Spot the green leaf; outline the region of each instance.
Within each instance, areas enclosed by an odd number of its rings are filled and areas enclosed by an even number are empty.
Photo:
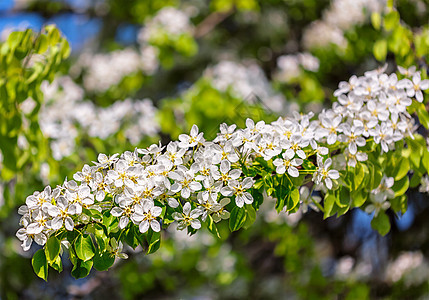
[[[275,193],[276,190],[273,188],[268,188],[267,191],[267,195],[270,196]]]
[[[246,218],[245,222],[243,226],[244,229],[247,229],[255,222],[256,218],[256,212],[252,205],[246,205],[245,210],[246,208]]]
[[[352,199],[354,208],[355,207],[359,207],[363,205],[366,202],[368,195],[365,191],[361,190],[360,190],[352,193]]]
[[[147,237],[148,247],[147,254],[150,254],[155,252],[159,249],[161,242],[161,237],[160,232],[155,232],[151,229],[148,230]]]
[[[415,139],[408,138],[406,141],[408,146],[411,151],[410,155],[410,159],[415,168],[417,169],[419,168],[421,163],[421,159],[423,155],[423,148],[421,144],[417,141],[417,137],[416,135]]]
[[[41,34],[38,38],[36,44],[36,53],[41,54],[45,52],[48,48],[48,40],[46,36],[46,35]]]
[[[53,262],[56,260],[60,253],[61,244],[59,240],[57,239],[55,235],[52,235],[48,240],[45,247],[45,252],[48,262]]]
[[[353,190],[358,190],[360,186],[364,179],[365,175],[364,168],[362,163],[357,163],[354,171],[353,186]]]
[[[206,224],[207,228],[215,237],[220,238],[220,235],[215,223],[214,223],[213,219],[211,215],[208,215],[206,220]]]
[[[422,163],[427,172],[429,173],[429,151],[426,149],[424,149],[422,161]]]
[[[63,59],[64,59],[68,58],[71,52],[70,46],[68,41],[66,40],[68,39],[63,39],[61,45],[61,52],[60,52]]]
[[[82,211],[83,214],[87,215],[92,218],[99,219],[103,219],[103,216],[98,210],[94,209],[89,209],[83,208]]]
[[[229,227],[231,231],[236,231],[240,229],[244,224],[246,220],[246,212],[244,208],[241,208],[236,206],[236,207],[233,208],[230,214]]]
[[[61,258],[60,256],[57,256],[55,260],[50,262],[49,261],[49,265],[57,271],[60,272],[62,272],[63,268]]]
[[[256,181],[253,187],[254,189],[258,189],[262,187],[264,185],[264,181],[260,179]]]
[[[48,39],[51,45],[54,45],[58,43],[60,39],[60,35],[59,30],[54,26],[56,25],[48,25],[44,27],[44,29],[48,35]]]
[[[35,274],[39,277],[46,281],[47,281],[48,271],[48,264],[45,253],[43,249],[39,249],[33,256],[32,260],[32,264]]]
[[[281,197],[277,196],[277,198],[275,208],[278,214],[279,213],[280,213],[284,207],[285,205],[285,199],[286,201],[285,197]],[[287,194],[286,199],[288,196]]]
[[[101,253],[101,254],[97,252],[95,256],[94,255],[93,263],[95,269],[99,271],[105,271],[109,269],[113,264],[115,261],[115,255],[109,252],[105,252]]]
[[[380,234],[384,236],[389,232],[391,227],[389,218],[388,217],[383,211],[380,211],[378,215],[372,219],[374,220],[371,221],[371,225],[373,229],[377,230]]]
[[[383,174],[381,170],[378,166],[373,165],[371,169],[370,184],[370,188],[371,190],[377,188],[379,185],[381,181]]]
[[[324,199],[324,219],[325,219],[331,216],[336,213],[333,210],[334,205],[336,201],[336,199],[335,195],[331,194],[327,194]]]
[[[376,30],[379,30],[381,25],[381,15],[379,13],[375,12],[374,11],[371,15],[371,22],[373,26]]]
[[[254,199],[252,205],[255,209],[259,209],[260,205],[263,203],[264,199],[263,193],[260,190],[252,189],[251,193]]]
[[[75,243],[75,248],[76,254],[78,258],[85,262],[89,260],[94,256],[95,252],[94,246],[92,242],[91,238],[89,235],[85,234],[84,235],[80,234],[76,240]]]
[[[399,23],[400,17],[398,12],[394,10],[391,10],[384,18],[384,25],[385,29],[389,31],[395,28]]]
[[[110,234],[110,232],[115,232],[113,231],[117,228],[118,222],[118,218],[116,218],[110,214],[110,213],[108,210],[103,214],[102,223],[106,228],[107,230],[107,234]]]
[[[385,40],[379,40],[374,44],[373,49],[373,53],[375,58],[379,61],[383,61],[386,59],[387,51],[387,41]]]
[[[287,211],[291,211],[292,210],[298,205],[300,198],[299,191],[297,188],[293,188],[287,197]]]
[[[338,207],[346,209],[345,211],[347,211],[350,206],[351,201],[349,192],[346,188],[342,187],[340,190],[339,195],[336,199],[336,203],[338,206]]]
[[[103,214],[103,217],[102,222],[104,226],[109,227],[112,222],[113,222],[114,218],[110,213],[111,212],[107,211]]]
[[[93,233],[97,244],[97,246],[100,252],[103,252],[108,244],[108,238],[106,235],[107,229],[102,225],[97,223],[92,226],[88,226],[87,231]]]
[[[405,195],[401,195],[403,196],[395,197],[395,198],[390,200],[391,206],[392,209],[397,213],[402,212],[400,213],[405,213],[407,210],[407,196]]]
[[[394,173],[393,172],[395,181],[402,179],[403,177],[407,175],[410,169],[410,166],[409,159],[405,158],[400,158],[400,160],[398,164],[395,168]]]
[[[141,243],[137,237],[138,234],[142,234],[140,232],[136,230],[136,226],[133,224],[131,223],[127,226],[129,226],[125,233],[125,239],[126,243],[134,249]]]
[[[403,195],[408,190],[409,184],[409,178],[407,177],[405,177],[398,181],[395,181],[394,186],[393,184],[392,189],[395,193],[395,197],[397,197]]]
[[[83,278],[87,276],[91,270],[93,265],[93,261],[92,260],[84,261],[77,259],[71,273],[74,278],[76,279]]]
[[[410,187],[413,188],[414,188],[420,185],[421,181],[421,179],[422,175],[417,172],[415,172],[411,178],[410,183]]]
[[[424,104],[422,103],[421,102],[417,110],[417,115],[421,124],[427,129],[429,128],[429,115],[425,108]]]

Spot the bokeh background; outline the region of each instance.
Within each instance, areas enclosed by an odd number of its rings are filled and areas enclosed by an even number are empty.
[[[7,154],[0,152],[0,299],[352,299],[429,299],[429,198],[415,187],[408,191],[408,211],[399,217],[390,212],[392,231],[384,238],[370,228],[372,216],[356,209],[339,218],[332,217],[326,220],[315,208],[303,205],[296,214],[276,213],[273,199],[266,199],[254,225],[246,230],[229,233],[226,225],[220,225],[221,240],[203,231],[191,236],[171,228],[165,232],[164,243],[157,253],[146,256],[139,250],[125,249],[130,259],[118,261],[108,272],[92,271],[87,278],[76,280],[70,275],[71,263],[64,261],[64,271],[59,274],[51,271],[48,282],[41,281],[32,271],[30,259],[37,246],[24,253],[15,237],[19,219],[16,210],[34,190],[40,190],[47,184],[55,186],[96,158],[98,153],[119,153],[161,141],[165,144],[197,123],[207,139],[215,137],[220,123],[244,125],[246,118],[269,121],[298,112],[319,112],[334,101],[333,92],[341,81],[388,63],[388,71],[394,71],[398,64],[407,67],[414,65],[427,72],[429,47],[429,4],[427,0],[302,0],[168,0],[164,1],[140,0],[58,0],[52,1],[0,0],[0,43],[5,41],[12,31],[30,28],[39,32],[45,24],[55,24],[69,42],[72,50],[69,58],[61,63],[52,82],[42,82],[43,101],[37,113],[37,122],[41,133],[34,144],[23,129],[9,148],[21,158],[12,169]],[[402,26],[388,29],[389,20],[385,18],[393,8]],[[28,98],[18,106],[23,115],[34,110],[34,99]],[[421,43],[410,43],[409,30]]]

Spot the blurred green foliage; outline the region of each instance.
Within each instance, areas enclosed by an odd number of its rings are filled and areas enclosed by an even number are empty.
[[[0,146],[3,156],[3,167],[1,171],[0,180],[4,182],[14,182],[5,193],[5,204],[1,208],[0,213],[3,218],[9,213],[11,208],[15,208],[17,203],[15,199],[24,198],[31,190],[37,180],[34,176],[40,172],[40,163],[51,158],[46,139],[40,131],[38,120],[38,113],[43,101],[43,95],[40,89],[41,83],[45,80],[52,81],[64,60],[69,56],[70,52],[67,40],[60,36],[58,29],[51,25],[43,28],[42,32],[37,33],[29,29],[22,32],[14,32],[10,34],[6,42],[1,45],[0,54],[0,94],[1,104],[0,117],[1,121],[0,136]],[[29,111],[23,112],[21,108],[23,102],[31,97],[34,101],[33,108]],[[18,147],[18,140],[21,136],[28,143],[28,147]]]

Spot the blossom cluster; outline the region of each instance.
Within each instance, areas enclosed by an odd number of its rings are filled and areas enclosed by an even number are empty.
[[[145,75],[151,76],[159,69],[159,51],[156,39],[162,36],[171,39],[177,39],[184,34],[192,35],[193,31],[193,27],[188,16],[183,12],[173,7],[165,7],[159,11],[152,19],[147,21],[139,31],[137,40],[138,44],[138,49],[130,47],[106,53],[101,53],[83,52],[79,57],[76,64],[71,68],[71,72],[76,76],[82,74],[84,87],[88,91],[95,93],[106,92],[113,86],[120,84],[124,77],[132,75],[141,72]]]
[[[385,0],[334,0],[324,12],[322,18],[313,22],[304,31],[303,40],[304,48],[309,49],[320,47],[324,47],[332,43],[344,50],[347,46],[347,41],[344,37],[344,31],[348,30],[353,26],[363,24],[369,17],[372,12],[380,12],[385,5]]]
[[[194,28],[190,21],[189,16],[184,12],[173,7],[167,6],[158,11],[156,15],[151,19],[149,21],[145,22],[145,26],[141,29],[138,35],[138,39],[141,44],[149,43],[160,36],[167,36],[174,39],[179,37],[183,34],[192,34]]]
[[[342,157],[350,167],[355,167],[358,161],[365,161],[369,158],[364,151],[360,151],[366,144],[368,139],[372,139],[375,143],[380,145],[381,153],[392,150],[395,142],[402,140],[406,136],[412,136],[417,127],[414,120],[407,111],[407,107],[411,105],[413,97],[419,102],[423,101],[422,90],[429,89],[429,80],[421,80],[420,72],[416,72],[416,67],[406,69],[398,66],[399,72],[407,78],[399,80],[395,73],[388,75],[384,73],[387,65],[379,69],[366,72],[363,77],[352,76],[348,82],[340,82],[338,89],[334,92],[334,96],[338,97],[338,102],[333,105],[332,109],[326,110],[319,114],[322,131],[321,136],[327,136],[326,143],[331,146],[338,141],[347,145]],[[383,176],[379,187],[371,191],[370,197],[372,204],[368,205],[365,210],[369,213],[373,212],[377,215],[380,210],[385,210],[391,206],[388,200],[394,198],[394,193],[391,188],[394,184],[394,178]]]
[[[307,52],[299,53],[295,55],[289,54],[291,55],[283,55],[277,58],[277,63],[278,71],[276,75],[277,80],[282,81],[288,82],[295,78],[299,77],[302,74],[301,67],[305,70],[313,72],[317,72],[319,68],[320,63],[317,57],[315,57]]]
[[[145,136],[154,136],[158,133],[159,125],[155,119],[155,115],[157,110],[149,99],[139,100],[135,100],[127,99],[123,101],[117,101],[112,105],[104,108],[96,106],[93,102],[84,100],[84,91],[77,85],[73,81],[70,77],[64,76],[57,79],[49,85],[46,81],[42,86],[42,90],[46,100],[41,109],[40,114],[40,127],[45,136],[51,138],[51,146],[54,158],[58,160],[69,155],[75,151],[75,139],[79,134],[78,127],[92,137],[98,137],[104,139],[113,135],[121,129],[123,129],[125,135],[133,144],[137,143]],[[31,108],[25,108],[30,104],[26,101],[22,107],[23,111],[31,110]]]
[[[141,47],[140,51],[130,47],[121,50],[117,50],[107,53],[99,53],[95,54],[88,52],[83,52],[79,57],[75,65],[72,67],[71,72],[77,74],[83,73],[83,81],[85,89],[94,93],[106,92],[113,86],[117,85],[122,81],[124,77],[140,72],[151,76],[158,68],[157,49],[149,45]]]
[[[287,112],[290,108],[283,95],[275,92],[261,68],[256,63],[245,63],[241,64],[233,61],[223,60],[217,64],[205,70],[205,77],[210,80],[215,88],[223,92],[230,91],[232,95],[247,101],[252,101],[256,95],[269,110],[280,112]]]
[[[362,149],[370,138],[376,144],[380,144],[381,152],[391,151],[393,143],[413,133],[414,121],[405,109],[412,103],[411,96],[421,101],[421,91],[429,88],[429,80],[421,80],[420,73],[412,69],[400,69],[400,72],[411,77],[399,80],[395,74],[387,75],[384,68],[367,72],[361,77],[354,76],[347,82],[341,82],[334,94],[338,99],[331,109],[325,110],[313,121],[313,113],[302,115],[297,113],[292,117],[279,119],[270,124],[260,121],[256,123],[248,118],[245,129],[237,129],[236,125],[221,124],[219,133],[213,141],[206,141],[203,134],[195,124],[189,134],[181,134],[178,141],[173,141],[166,145],[154,144],[145,149],[139,149],[109,156],[101,153],[93,166],[85,165],[81,171],[74,174],[73,179],[53,189],[48,187],[27,197],[26,202],[20,209],[22,227],[17,233],[24,250],[28,250],[33,240],[42,246],[52,232],[62,229],[72,231],[77,225],[88,223],[91,218],[96,221],[88,211],[109,212],[118,219],[119,228],[123,229],[132,221],[142,234],[150,230],[158,233],[164,225],[163,218],[166,210],[171,212],[172,220],[178,224],[178,229],[192,228],[197,231],[209,215],[216,222],[229,217],[231,204],[240,208],[254,202],[252,191],[257,178],[248,175],[247,169],[261,165],[261,161],[271,162],[274,168],[268,172],[291,178],[310,175],[316,189],[334,189],[342,171],[333,167],[333,160],[342,155],[350,166],[355,166],[357,161],[365,161],[367,156]],[[392,178],[385,177],[379,187],[372,191],[376,202],[382,202],[391,197]],[[311,192],[301,190],[302,203],[309,203]],[[332,157],[329,149],[341,150]],[[313,166],[309,171],[305,166]]]

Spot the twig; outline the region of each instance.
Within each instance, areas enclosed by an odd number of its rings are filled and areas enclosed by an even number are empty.
[[[208,16],[200,23],[198,25],[195,30],[194,35],[195,38],[199,38],[202,37],[207,34],[211,31],[219,24],[223,21],[235,11],[232,7],[230,10],[223,12],[216,12],[212,13]]]

